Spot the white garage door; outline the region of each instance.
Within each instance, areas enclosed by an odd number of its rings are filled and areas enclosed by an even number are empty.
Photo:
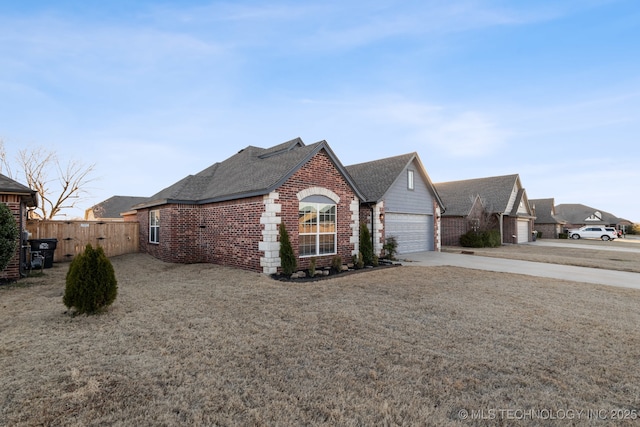
[[[517,242],[520,243],[525,243],[529,241],[529,221],[527,220],[518,220],[517,223],[517,237],[518,235]]]
[[[398,254],[433,250],[433,216],[421,214],[411,214],[387,213],[385,216],[385,237],[395,236],[398,243]]]

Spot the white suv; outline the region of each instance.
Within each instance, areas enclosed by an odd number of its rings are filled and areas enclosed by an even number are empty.
[[[614,240],[617,236],[615,232],[603,226],[585,226],[578,229],[571,229],[568,233],[570,238],[574,239],[587,238],[593,238],[600,239],[604,241],[610,240]]]

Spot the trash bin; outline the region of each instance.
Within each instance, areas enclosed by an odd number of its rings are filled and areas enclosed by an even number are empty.
[[[37,251],[41,253],[44,258],[44,268],[51,268],[53,264],[54,253],[57,246],[57,239],[53,238],[54,239],[33,239],[29,240],[30,246],[32,252]]]

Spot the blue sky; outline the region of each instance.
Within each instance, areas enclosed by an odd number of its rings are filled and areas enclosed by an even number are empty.
[[[195,173],[249,145],[268,147],[300,136],[307,144],[325,139],[345,165],[416,151],[434,182],[518,173],[530,199],[555,197],[556,203],[582,203],[640,223],[640,21],[640,3],[635,0],[437,1],[172,1],[59,1],[1,2],[0,9],[0,137],[10,155],[21,148],[42,145],[56,151],[63,160],[74,159],[96,164],[96,177],[80,207],[86,208],[113,195],[149,196],[189,174]],[[67,211],[68,216],[81,215],[81,211]]]

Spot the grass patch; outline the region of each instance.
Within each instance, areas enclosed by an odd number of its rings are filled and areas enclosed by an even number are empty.
[[[276,281],[259,274],[211,265],[168,265],[140,253],[112,258],[119,286],[118,300],[101,316],[67,316],[62,301],[66,265],[54,265],[46,277],[24,279],[35,286],[27,288],[0,288],[0,425],[444,425],[476,425],[482,422],[458,420],[461,409],[472,411],[506,408],[640,410],[640,338],[638,334],[640,291],[500,273],[444,267],[400,267],[341,277],[304,286]],[[565,425],[566,420],[550,421],[544,425]],[[508,419],[489,423],[508,424]]]

